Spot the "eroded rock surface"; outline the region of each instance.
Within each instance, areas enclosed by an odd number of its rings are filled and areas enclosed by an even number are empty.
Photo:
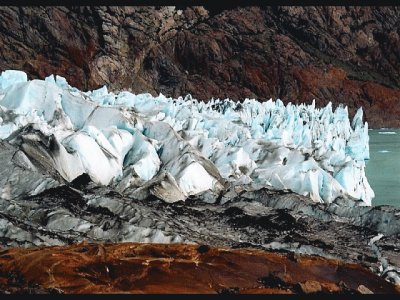
[[[116,90],[131,88],[133,92],[149,92],[155,95],[161,92],[169,96],[176,97],[190,93],[199,100],[207,100],[214,97],[242,100],[247,97],[262,100],[280,98],[284,101],[297,103],[310,102],[315,98],[319,107],[330,101],[335,104],[344,103],[348,105],[352,114],[360,106],[364,106],[366,118],[371,127],[399,127],[400,69],[400,58],[398,50],[400,46],[399,30],[400,10],[396,7],[365,7],[247,7],[216,10],[211,7],[157,7],[1,7],[0,12],[0,69],[20,69],[28,72],[31,78],[43,78],[51,74],[63,75],[72,85],[82,89],[93,89],[105,84]]]
[[[85,241],[94,242],[195,243],[223,247],[243,248],[248,247],[281,252],[315,255],[361,264],[395,284],[399,284],[399,264],[400,214],[394,207],[350,207],[336,202],[329,204],[315,204],[309,198],[292,193],[262,190],[255,193],[245,193],[224,204],[208,204],[194,198],[185,202],[167,203],[154,197],[148,198],[142,201],[122,196],[104,187],[96,187],[93,183],[81,184],[81,190],[75,189],[79,184],[75,182],[70,187],[65,185],[50,189],[35,196],[31,196],[16,200],[0,199],[0,240],[3,247],[25,247],[68,244]]]
[[[368,293],[400,293],[395,287],[359,265],[346,263],[336,260],[297,255],[288,255],[248,249],[234,250],[195,245],[169,244],[136,244],[132,243],[116,244],[92,244],[82,243],[69,246],[22,249],[17,248],[0,251],[0,291],[7,293],[19,292],[26,293],[219,293],[223,294],[242,293],[302,293],[306,294],[327,293],[363,294]]]

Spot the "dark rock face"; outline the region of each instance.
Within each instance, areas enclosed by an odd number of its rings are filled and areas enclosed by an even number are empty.
[[[400,96],[400,41],[399,32],[400,9],[396,7],[257,7],[233,8],[218,12],[209,11],[202,7],[190,7],[179,10],[172,7],[18,7],[0,7],[0,69],[20,69],[29,73],[31,78],[43,77],[53,73],[64,76],[73,85],[81,89],[93,89],[105,84],[115,90],[130,89],[134,92],[162,93],[175,97],[191,93],[195,98],[203,100],[228,97],[238,100],[248,97],[262,100],[280,98],[286,102],[311,102],[314,97],[319,106],[331,101],[335,104],[346,103],[352,114],[359,105],[364,107],[366,119],[372,127],[400,127],[398,100]]]

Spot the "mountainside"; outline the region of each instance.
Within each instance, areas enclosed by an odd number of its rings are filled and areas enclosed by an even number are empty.
[[[317,106],[325,105],[330,101],[335,105],[346,103],[351,116],[360,105],[364,107],[364,118],[371,127],[400,127],[398,100],[400,96],[400,8],[382,7],[254,7],[234,8],[220,11],[199,7],[178,8],[167,7],[0,7],[0,69],[18,69],[27,72],[30,78],[43,78],[51,74],[58,74],[66,78],[70,84],[81,89],[92,89],[106,84],[113,90],[130,89],[135,93],[149,92],[156,96],[159,92],[172,97],[184,96],[189,93],[199,100],[228,97],[234,100],[243,100],[247,97],[262,100],[281,98],[284,102],[309,103],[315,98]]]

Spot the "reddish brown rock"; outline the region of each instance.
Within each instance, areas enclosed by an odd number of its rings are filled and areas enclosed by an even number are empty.
[[[302,292],[306,294],[317,293],[323,292],[322,291],[322,287],[320,283],[316,281],[307,281],[299,283],[299,286]]]
[[[236,250],[215,248],[195,245],[171,244],[137,244],[133,243],[113,244],[83,244],[55,247],[5,249],[0,252],[0,292],[49,293],[210,293],[331,293],[362,293],[369,291],[376,293],[399,293],[394,286],[361,266],[340,261],[308,256],[296,256],[296,260],[283,254],[247,249]]]
[[[222,11],[209,7],[189,7],[181,9],[170,7],[0,7],[0,69],[21,69],[29,73],[30,78],[42,78],[52,73],[64,76],[72,85],[82,89],[92,89],[106,84],[114,90],[129,89],[136,93],[149,92],[156,95],[160,92],[175,97],[190,93],[197,99],[204,100],[229,97],[237,101],[247,97],[261,100],[281,98],[285,102],[311,102],[314,97],[320,106],[330,101],[335,105],[342,103],[348,104],[351,114],[359,107],[363,105],[367,120],[371,127],[400,127],[398,99],[400,95],[400,40],[399,33],[400,7],[340,7],[253,7],[231,8]]]

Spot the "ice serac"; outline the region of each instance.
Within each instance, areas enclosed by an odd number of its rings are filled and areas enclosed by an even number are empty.
[[[365,159],[369,158],[368,124],[362,121],[363,112],[361,107],[350,123],[347,107],[339,106],[334,110],[331,103],[322,108],[316,108],[315,103],[285,106],[281,100],[261,102],[249,98],[237,103],[230,100],[212,99],[206,103],[197,101],[189,95],[175,99],[168,98],[161,94],[157,98],[147,94],[135,95],[126,91],[118,93],[109,92],[106,86],[93,91],[83,92],[70,86],[65,79],[59,76],[50,76],[43,80],[28,81],[23,72],[10,70],[2,73],[0,77],[0,139],[6,139],[20,150],[20,161],[61,182],[70,182],[83,173],[88,174],[95,183],[112,187],[118,192],[132,198],[143,199],[152,194],[168,202],[175,202],[194,195],[211,203],[223,198],[225,202],[242,191],[252,191],[260,189],[290,190],[319,202],[330,203],[339,197],[360,200],[365,205],[370,205],[374,194],[365,175]]]
[[[7,70],[3,72],[2,73],[0,77],[0,89],[4,90],[8,87],[12,85],[14,85],[18,83],[24,83],[28,81],[27,74],[24,72],[16,70]]]

